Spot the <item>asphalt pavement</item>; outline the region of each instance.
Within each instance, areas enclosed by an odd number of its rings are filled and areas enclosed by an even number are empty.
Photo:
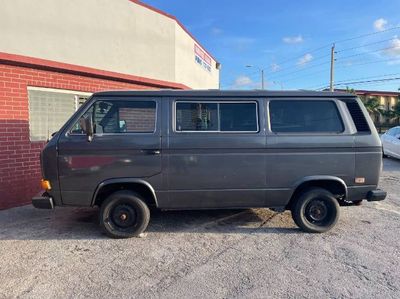
[[[118,240],[108,239],[99,229],[96,209],[59,208],[53,211],[35,209],[29,206],[0,211],[0,298],[98,298],[107,297],[132,298],[293,298],[400,298],[400,160],[384,159],[384,168],[380,187],[388,191],[388,197],[384,202],[369,203],[365,202],[362,206],[341,208],[341,218],[334,229],[324,234],[309,234],[301,232],[294,224],[289,212],[276,213],[266,209],[168,212],[154,211],[146,234],[141,238]]]

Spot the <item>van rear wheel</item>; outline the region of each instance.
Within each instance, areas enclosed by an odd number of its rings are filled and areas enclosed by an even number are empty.
[[[301,194],[295,202],[291,210],[293,220],[303,231],[313,233],[322,233],[327,231],[334,227],[338,220],[340,212],[340,208],[338,202],[331,192],[321,188],[313,188]]]
[[[104,231],[109,237],[116,238],[127,238],[137,236],[144,232],[148,225],[150,217],[149,209],[143,199],[134,192],[127,190],[123,190],[115,192],[108,196],[101,206],[100,213],[100,224]]]

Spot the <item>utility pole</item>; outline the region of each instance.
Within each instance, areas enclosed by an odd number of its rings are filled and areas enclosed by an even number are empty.
[[[264,73],[264,69],[257,66],[251,65],[246,65],[247,68],[251,68],[253,67],[259,70],[261,75],[261,89],[264,90],[265,86]]]
[[[334,42],[331,48],[331,58],[330,75],[330,91],[333,92],[334,90],[334,65],[335,57],[334,59],[335,51],[335,44]]]
[[[263,91],[264,89],[264,69],[261,69],[261,78],[262,76],[261,81],[261,87]]]

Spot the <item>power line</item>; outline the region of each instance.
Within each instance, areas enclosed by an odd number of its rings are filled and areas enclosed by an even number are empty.
[[[339,84],[336,85],[345,85],[366,83],[374,82],[378,82],[395,81],[400,80],[400,77],[395,77],[393,78],[379,79],[369,80],[359,81],[347,82]]]
[[[345,39],[335,41],[334,43],[340,43],[349,41],[361,38],[378,34],[381,34],[390,31],[398,29],[400,29],[400,26],[396,26],[394,27],[388,28],[384,30],[374,32],[360,35],[353,37]]]
[[[316,65],[312,65],[313,62],[331,55],[327,54],[313,59],[308,66],[302,68],[296,71],[285,73],[289,70],[300,67],[297,65],[281,69],[274,72],[269,72],[267,73],[272,76],[266,79],[274,79],[284,77],[304,71],[313,68],[330,63],[326,62]],[[400,26],[396,26],[380,31],[372,32],[334,41],[334,43],[342,43],[366,37],[380,34],[395,30],[400,28]],[[320,47],[309,50],[304,53],[282,61],[275,64],[281,65],[291,61],[297,60],[303,57],[308,54],[317,52],[329,47],[333,44],[329,43]],[[358,49],[366,46],[371,45],[382,43],[388,41],[396,39],[392,38],[390,39],[382,40],[370,43],[365,44],[360,46],[351,47],[340,50],[335,53],[338,53]],[[363,53],[359,53],[343,57],[338,57],[341,59],[365,55],[371,53],[397,48],[396,46],[394,47],[389,47],[371,51]],[[400,59],[391,59],[387,60],[381,60],[373,62],[369,62],[358,64],[353,64],[350,66],[358,66],[381,62],[390,61],[400,61]],[[339,61],[340,67],[349,67],[340,65],[347,61]],[[283,74],[279,74],[276,77],[274,74],[283,72]],[[251,76],[253,73],[249,75],[246,76]]]
[[[400,81],[400,80],[394,80],[394,81],[376,82],[364,83],[356,84],[352,84],[355,85],[364,87],[369,86],[375,86],[373,87],[385,85],[394,84],[394,82],[399,81]],[[329,88],[329,86],[325,85],[327,86],[320,88],[314,90],[325,90]],[[342,89],[344,86],[348,87],[352,86],[349,84],[345,84],[347,85],[340,85]]]
[[[394,27],[388,28],[384,30],[368,33],[344,39],[334,41],[333,43],[341,43],[369,36],[380,34],[398,29],[400,29],[400,26],[396,26]],[[313,53],[321,50],[327,48],[331,47],[332,43],[330,43],[311,50],[309,50],[300,55],[275,63],[279,65],[284,64],[291,61],[300,59],[301,58],[305,55],[309,53]]]
[[[338,81],[335,83],[341,83],[346,82],[350,80],[360,80],[369,79],[378,78],[382,78],[390,76],[395,76],[400,75],[400,73],[393,73],[391,74],[387,74],[374,76],[364,77],[356,78],[352,78]]]
[[[299,70],[284,74],[280,74],[282,75],[268,77],[268,79],[273,79],[285,77],[289,75],[298,73],[303,71],[306,70],[317,67],[323,65],[329,64],[331,62],[327,61],[329,62],[325,62],[318,64],[305,67]]]
[[[375,87],[378,86],[393,84],[396,84],[393,82],[397,82],[395,81],[387,81],[385,82],[377,82],[367,83],[359,84],[357,85],[364,86],[371,86],[371,85]]]
[[[380,60],[369,62],[354,64],[348,66],[346,65],[341,65],[347,61],[342,61],[338,62],[341,64],[335,69],[339,68],[343,68],[360,66],[377,63],[388,62],[400,62],[400,58],[396,58],[398,59],[388,59]],[[337,83],[342,83],[348,81],[346,80],[351,80],[366,79],[370,77],[364,78],[366,77],[362,78],[359,78],[343,80],[338,81]],[[375,76],[371,77],[373,78],[385,76],[395,75],[397,74],[386,74],[388,75]],[[307,75],[312,75],[324,72],[327,70],[320,71],[314,73],[308,74]],[[306,77],[306,74],[305,76],[299,76],[292,79],[286,81],[291,81],[302,77]],[[314,86],[312,87],[307,88],[309,89],[319,89]],[[325,87],[329,85],[324,84],[326,85],[317,85]],[[293,73],[297,73],[302,70],[298,70],[300,71],[292,72]],[[290,72],[289,74],[285,74],[283,77],[287,76],[287,75],[291,74]],[[323,64],[327,64],[329,63],[325,63]]]
[[[365,65],[378,63],[385,62],[400,62],[400,57],[398,58],[394,58],[381,60],[377,60],[363,63],[359,63],[347,65],[342,65],[347,62],[347,63],[351,63],[354,62],[350,60],[348,61],[340,61],[337,63],[342,64],[338,67],[349,67],[360,66]]]
[[[272,76],[274,76],[276,73],[285,72],[289,70],[295,69],[301,67],[300,65],[296,64],[297,65],[290,66],[286,68],[285,68],[272,72],[268,73]],[[311,64],[311,65],[316,61],[320,60],[329,56],[330,56],[330,54],[326,54],[326,55],[319,56],[311,59],[309,63],[307,63],[307,66]],[[306,66],[301,69],[307,69],[307,67]],[[303,58],[304,56],[304,55],[300,57],[298,58]]]
[[[371,83],[376,83],[394,81],[399,81],[400,79],[400,77],[395,77],[395,78],[377,79],[373,80],[369,80],[357,81],[347,82],[336,84],[336,86],[344,86],[355,85]],[[325,87],[321,88],[316,88],[319,89],[325,89],[329,87],[325,85]]]
[[[400,48],[397,46],[390,46],[392,47],[387,47],[379,49],[368,51],[362,53],[358,53],[342,57],[338,57],[341,59],[344,59],[352,57],[361,56],[373,53],[384,51],[385,50],[396,49]]]
[[[391,74],[378,75],[365,77],[354,78],[350,78],[338,81],[336,81],[335,85],[343,85],[339,83],[349,84],[347,83],[350,81],[360,80],[371,79],[383,79],[386,77],[391,76],[395,76],[400,75],[400,73],[393,73]],[[308,88],[312,89],[319,89],[324,88],[328,86],[327,84],[321,84],[319,85],[315,85],[311,87]]]
[[[293,81],[298,79],[303,78],[309,77],[314,75],[324,73],[330,70],[328,69],[323,69],[325,70],[321,70],[316,72],[308,73],[304,75],[295,77],[294,78],[286,79],[285,79],[281,81],[288,82]]]
[[[303,55],[314,53],[321,50],[325,48],[329,48],[331,45],[332,44],[328,44],[324,46],[323,46],[310,50],[309,50],[302,54],[297,56],[297,55],[283,61],[275,63],[278,65],[281,65],[291,61],[297,60],[303,57],[305,56]]]
[[[366,47],[367,46],[383,43],[389,41],[395,40],[398,38],[389,38],[391,39],[387,39],[374,42],[365,44],[359,46],[346,48],[341,50],[336,51],[336,53],[340,53],[343,52],[357,49]]]

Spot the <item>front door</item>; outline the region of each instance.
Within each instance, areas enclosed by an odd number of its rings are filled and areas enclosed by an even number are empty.
[[[106,180],[116,178],[144,178],[152,182],[155,187],[161,182],[161,138],[160,129],[161,107],[159,99],[133,98],[98,98],[92,101],[92,105],[83,113],[92,117],[95,131],[92,141],[88,142],[87,137],[83,134],[78,121],[64,134],[59,138],[59,170],[60,186],[63,204],[80,205],[86,205],[90,204],[94,192],[99,184]]]
[[[265,164],[265,145],[264,118],[260,118],[263,112],[262,99],[237,99],[223,100],[211,99],[181,100],[171,99],[169,107],[171,117],[166,155],[168,172],[167,185],[169,192],[169,199],[161,204],[168,208],[211,208],[263,206],[265,199],[266,173]]]

